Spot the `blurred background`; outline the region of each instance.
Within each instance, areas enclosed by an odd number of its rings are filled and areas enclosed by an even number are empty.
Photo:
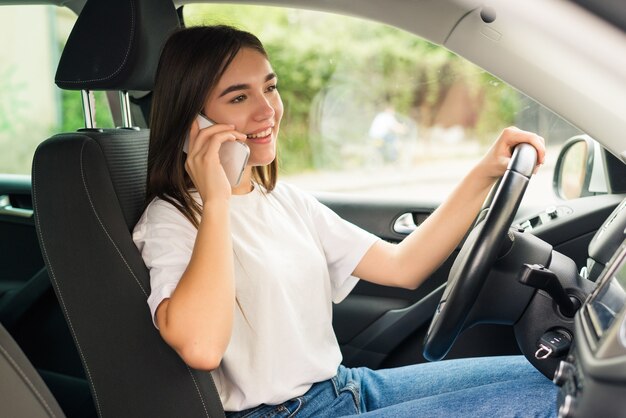
[[[219,4],[185,6],[183,14],[187,26],[222,23],[233,25],[254,33],[263,41],[279,80],[278,87],[285,105],[285,112],[279,140],[280,177],[308,190],[361,194],[386,198],[417,196],[421,198],[442,199],[488,148],[503,128],[511,125],[537,132],[546,139],[549,151],[546,163],[532,182],[526,199],[539,203],[551,190],[552,169],[560,147],[568,138],[581,132],[542,106],[491,75],[447,50],[406,32],[367,20],[293,9]],[[0,49],[0,146],[3,151],[0,155],[0,173],[29,174],[35,147],[54,132],[75,130],[84,126],[80,92],[60,90],[54,86],[54,76],[60,53],[76,17],[71,12],[52,6],[3,7],[0,13],[0,36],[10,46]],[[96,122],[99,127],[112,127],[113,123],[105,92],[96,92]],[[11,39],[29,40],[30,48],[10,48]]]

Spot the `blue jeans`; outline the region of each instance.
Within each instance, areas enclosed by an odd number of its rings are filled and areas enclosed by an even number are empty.
[[[227,418],[314,417],[341,417],[359,415],[365,417],[529,417],[555,417],[557,388],[522,356],[507,356],[451,360],[375,371],[367,368],[350,369],[340,366],[337,375],[329,380],[314,384],[306,394],[279,405],[263,405],[244,411],[227,413]]]

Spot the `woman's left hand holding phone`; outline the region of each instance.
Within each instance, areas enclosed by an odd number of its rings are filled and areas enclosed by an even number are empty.
[[[200,195],[204,204],[214,199],[229,199],[231,194],[231,187],[220,163],[219,152],[222,143],[236,140],[245,141],[246,135],[236,131],[233,125],[223,124],[216,124],[200,130],[197,120],[193,121],[189,134],[189,142],[187,158],[185,164],[185,169],[190,176]]]

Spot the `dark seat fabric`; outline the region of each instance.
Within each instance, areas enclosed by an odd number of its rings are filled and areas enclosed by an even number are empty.
[[[224,413],[211,374],[190,369],[162,339],[152,323],[146,301],[150,292],[149,273],[132,239],[131,232],[142,211],[144,205],[149,132],[145,130],[123,129],[91,130],[73,133],[59,134],[43,142],[34,154],[32,176],[35,222],[39,241],[51,282],[81,358],[99,417],[223,417]],[[89,0],[80,14],[62,54],[55,81],[60,88],[80,90],[151,90],[161,48],[168,35],[179,27],[178,16],[171,0]]]
[[[144,196],[149,131],[106,130],[102,132],[91,132],[56,135],[40,145],[36,152],[33,164],[33,199],[36,225],[42,250],[52,283],[80,354],[90,385],[98,414],[102,417],[135,417],[144,416],[175,417],[224,416],[211,374],[190,369],[162,339],[152,323],[146,301],[150,291],[148,272],[132,240],[130,230],[140,215]],[[130,187],[129,179],[136,179]]]
[[[27,417],[31,418],[50,417],[60,418],[65,416],[58,404],[40,377],[19,347],[1,324],[0,327],[0,403],[3,417]]]
[[[134,90],[147,91],[152,89],[154,77],[161,50],[165,39],[173,29],[178,28],[178,16],[171,0],[88,0],[83,8],[73,28],[62,53],[55,77],[55,82],[61,89],[76,90]]]

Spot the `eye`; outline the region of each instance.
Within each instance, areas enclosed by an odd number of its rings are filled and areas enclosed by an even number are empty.
[[[239,95],[231,100],[231,103],[239,103],[245,100],[246,98],[246,96],[244,95]]]
[[[273,85],[268,86],[266,90],[268,92],[272,92],[277,90],[277,85],[275,84],[271,84]]]

